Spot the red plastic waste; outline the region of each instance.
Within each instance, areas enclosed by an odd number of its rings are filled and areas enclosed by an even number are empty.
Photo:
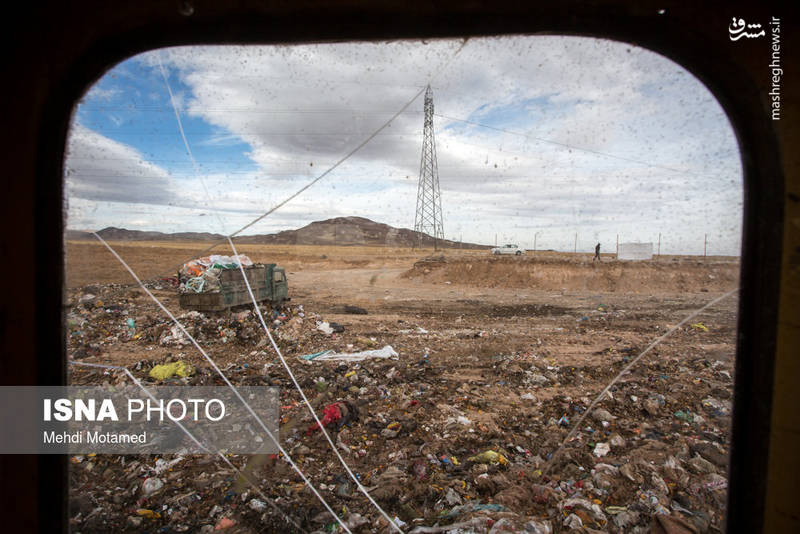
[[[320,422],[324,428],[333,423],[337,423],[343,418],[341,403],[337,402],[328,405],[323,410],[323,416]],[[316,422],[309,426],[306,433],[309,435],[313,434],[320,427]]]

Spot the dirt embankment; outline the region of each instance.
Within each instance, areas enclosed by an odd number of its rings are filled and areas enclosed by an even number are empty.
[[[550,290],[579,290],[610,292],[654,293],[695,292],[722,292],[731,290],[738,285],[739,273],[739,262],[663,261],[648,261],[634,262],[612,261],[597,262],[560,259],[518,258],[461,258],[431,257],[417,262],[402,276],[427,282],[483,287],[528,288]]]

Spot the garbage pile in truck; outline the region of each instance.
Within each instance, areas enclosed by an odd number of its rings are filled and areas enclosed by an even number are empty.
[[[221,291],[220,276],[223,270],[238,269],[240,265],[244,267],[255,265],[248,256],[241,254],[233,256],[213,255],[207,256],[193,260],[184,264],[179,271],[179,293],[211,293]]]

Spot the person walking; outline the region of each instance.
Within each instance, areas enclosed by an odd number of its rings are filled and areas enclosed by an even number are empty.
[[[593,263],[595,260],[600,261],[600,250],[601,246],[600,243],[596,243],[598,244],[595,247],[595,254],[593,258]]]

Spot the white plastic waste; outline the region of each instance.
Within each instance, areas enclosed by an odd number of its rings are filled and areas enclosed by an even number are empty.
[[[352,353],[337,353],[332,351],[313,356],[313,361],[347,361],[351,362],[360,361],[373,358],[380,358],[385,359],[392,358],[396,358],[400,355],[389,344],[380,349],[369,350]]]

